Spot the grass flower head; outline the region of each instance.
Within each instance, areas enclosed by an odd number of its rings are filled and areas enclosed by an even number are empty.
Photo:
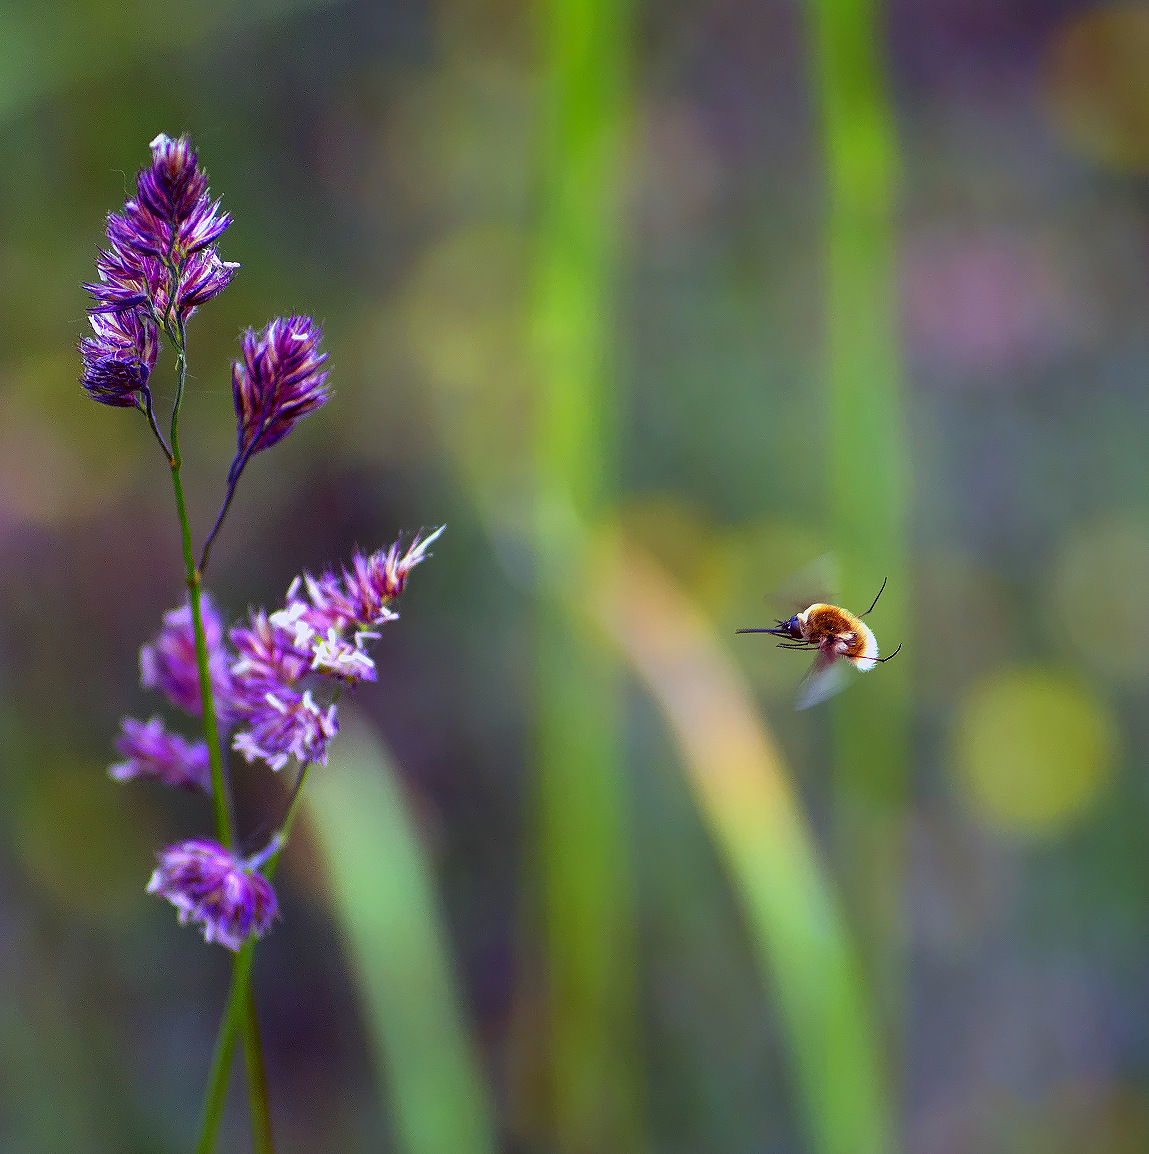
[[[167,898],[177,909],[181,925],[189,921],[201,924],[206,942],[217,942],[237,952],[251,935],[264,936],[278,912],[276,898],[270,883],[257,872],[253,862],[245,862],[215,841],[193,839],[166,848],[157,855],[159,863],[146,888],[147,892]]]
[[[109,767],[109,774],[114,780],[125,781],[138,778],[156,780],[168,785],[211,793],[211,781],[208,749],[204,741],[189,742],[180,736],[166,730],[160,718],[154,716],[147,724],[126,716],[122,721],[121,733],[115,743],[116,749],[126,759]]]

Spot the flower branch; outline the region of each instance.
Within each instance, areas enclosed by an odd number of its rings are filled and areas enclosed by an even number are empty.
[[[210,794],[216,838],[190,838],[161,850],[146,890],[172,902],[180,922],[198,926],[206,942],[217,942],[235,953],[232,983],[205,1096],[199,1150],[213,1149],[235,1045],[242,1028],[256,1149],[273,1150],[266,1079],[250,981],[255,942],[269,930],[280,909],[270,881],[298,811],[309,766],[326,763],[328,745],[338,732],[336,701],[345,688],[377,677],[367,649],[381,625],[398,617],[390,606],[443,528],[367,556],[357,551],[348,569],[295,579],[281,608],[269,614],[260,608],[228,631],[203,585],[203,573],[246,466],[255,455],[272,447],[330,398],[321,327],[306,315],[274,319],[260,332],[243,333],[241,358],[231,366],[238,448],[227,474],[225,499],[197,561],[183,486],[179,423],[188,377],[187,323],[199,307],[227,287],[239,265],[220,259],[216,244],[232,219],[212,198],[189,140],[160,135],[151,142],[151,163],[138,173],[136,194],[106,220],[106,247],[99,250],[88,313],[92,334],[80,340],[83,389],[98,403],[141,410],[166,457],[172,478],[188,592],[186,604],[166,614],[159,634],[140,650],[141,683],[162,693],[173,706],[201,719],[203,740],[189,741],[154,717],[146,723],[125,717],[115,746],[123,759],[108,770],[116,781],[148,780]],[[300,768],[280,828],[259,852],[242,856],[220,737],[230,733],[230,749],[277,772],[294,759]],[[157,363],[161,333],[174,351],[177,384],[167,441],[158,427],[149,381]]]

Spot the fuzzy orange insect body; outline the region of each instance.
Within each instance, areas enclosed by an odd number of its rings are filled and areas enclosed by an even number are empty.
[[[873,633],[860,618],[839,607],[823,603],[816,603],[790,620],[798,624],[798,639],[804,644],[816,647],[834,658],[843,657],[861,671],[870,670],[878,659],[878,647]],[[793,637],[795,631],[789,630],[788,635]]]
[[[885,586],[885,580],[868,611],[857,616],[837,606],[824,603],[815,603],[786,621],[778,620],[774,627],[736,630],[740,633],[766,633],[783,638],[779,647],[816,652],[814,662],[802,683],[796,708],[802,709],[821,702],[844,686],[845,682],[842,672],[842,660],[863,672],[870,670],[878,663],[888,660],[900,651],[900,646],[886,658],[880,658],[875,635],[861,619],[872,611]]]

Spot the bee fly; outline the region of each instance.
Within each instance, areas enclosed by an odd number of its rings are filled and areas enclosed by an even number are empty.
[[[861,619],[874,609],[886,584],[885,579],[869,609],[857,616],[839,607],[817,602],[787,621],[777,620],[775,627],[738,629],[737,633],[765,633],[783,638],[778,647],[815,652],[814,662],[803,680],[796,704],[797,710],[808,708],[830,697],[845,685],[843,661],[863,672],[872,669],[875,664],[889,660],[900,651],[901,645],[885,658],[880,657],[875,635]]]

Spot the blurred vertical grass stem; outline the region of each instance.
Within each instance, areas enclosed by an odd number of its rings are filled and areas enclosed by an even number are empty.
[[[547,957],[551,1101],[554,1148],[565,1153],[639,1150],[631,874],[627,856],[625,789],[620,771],[617,709],[619,674],[609,651],[562,594],[580,571],[580,554],[585,528],[599,523],[612,498],[617,419],[611,383],[613,289],[616,279],[624,141],[628,127],[628,78],[632,15],[627,0],[548,0],[542,7],[542,77],[541,176],[532,326],[538,388],[534,446],[537,488],[535,551],[538,583],[535,652],[540,844]]]
[[[333,899],[345,939],[349,961],[358,981],[381,1076],[393,1106],[399,1149],[406,1154],[494,1154],[496,1147],[493,1118],[450,959],[433,876],[387,752],[345,708],[343,730],[324,773],[315,773],[303,802],[326,861]]]
[[[170,428],[170,463],[193,626],[204,736],[209,755],[216,834],[221,844],[230,849],[234,842],[234,823],[230,784],[224,775],[201,603],[203,576],[196,565],[181,478],[182,460],[178,436],[180,412],[188,368],[186,333],[182,319],[169,322],[165,330],[176,352],[178,381]],[[260,1154],[270,1154],[274,1149],[265,1069],[254,1000],[250,990],[250,960],[242,964],[238,956],[233,962],[233,983],[205,1093],[197,1149],[203,1154],[213,1149],[222,1115],[233,1045],[225,1040],[233,1014],[241,1014],[248,1085],[248,1098],[253,1134],[253,1149]],[[234,998],[241,1007],[234,1012],[229,1001]]]
[[[786,1023],[790,1053],[811,1147],[820,1154],[890,1154],[895,1148],[884,1077],[861,970],[833,887],[827,879],[812,836],[789,782],[789,773],[741,677],[699,612],[653,561],[623,541],[608,541],[588,574],[582,595],[588,611],[614,640],[660,706],[679,747],[695,801],[721,855],[745,915],[750,940]]]
[[[821,110],[826,177],[826,331],[830,438],[828,448],[829,506],[833,541],[844,562],[843,603],[855,609],[869,604],[884,577],[890,578],[871,623],[886,653],[903,642],[903,653],[832,705],[838,849],[854,918],[885,1014],[888,1041],[898,1036],[902,985],[902,831],[908,758],[909,677],[913,655],[908,632],[909,581],[905,533],[908,462],[901,385],[894,219],[898,170],[896,136],[882,65],[882,27],[874,0],[808,0],[815,95]]]

